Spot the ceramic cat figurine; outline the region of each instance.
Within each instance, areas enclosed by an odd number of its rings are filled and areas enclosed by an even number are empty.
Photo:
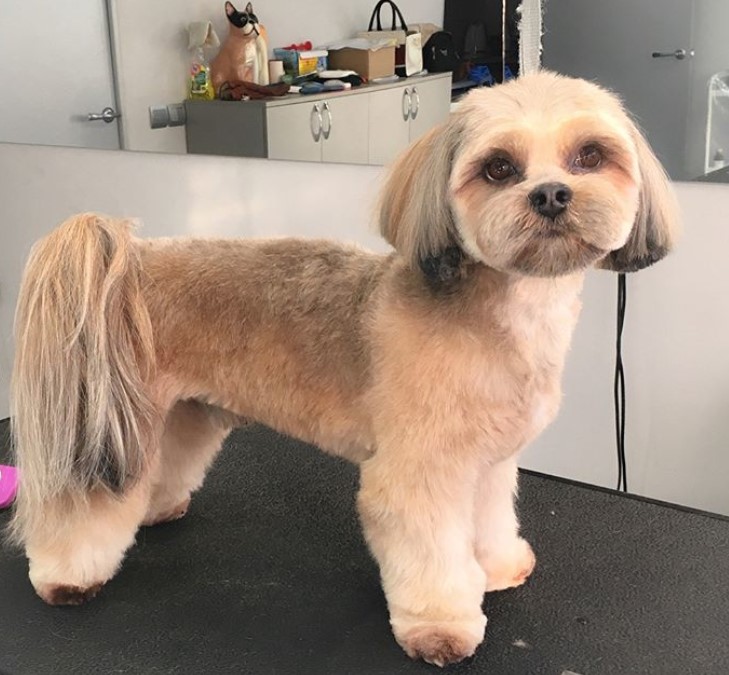
[[[217,92],[224,82],[251,82],[261,85],[269,85],[266,31],[253,11],[252,2],[247,4],[244,11],[238,11],[231,2],[225,2],[225,10],[229,23],[229,33],[218,54],[210,65],[213,85]]]

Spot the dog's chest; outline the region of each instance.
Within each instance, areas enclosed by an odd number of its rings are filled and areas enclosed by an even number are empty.
[[[491,317],[496,326],[494,343],[483,355],[481,365],[473,375],[475,417],[491,455],[507,456],[517,451],[536,437],[556,416],[561,396],[560,384],[564,363],[580,308],[578,296],[581,284],[538,280],[527,280],[514,289],[501,311]]]

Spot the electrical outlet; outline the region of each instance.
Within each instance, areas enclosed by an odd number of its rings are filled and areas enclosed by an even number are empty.
[[[166,107],[169,119],[168,125],[172,127],[177,126],[183,126],[186,122],[186,115],[185,108],[183,103],[178,103],[174,104],[171,104]]]
[[[150,126],[153,129],[166,128],[170,123],[170,117],[167,106],[149,106]]]

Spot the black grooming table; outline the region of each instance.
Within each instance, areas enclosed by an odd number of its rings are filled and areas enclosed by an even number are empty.
[[[357,475],[355,468],[259,426],[234,433],[185,520],[142,530],[119,575],[88,605],[76,608],[47,608],[34,594],[26,576],[26,561],[4,550],[0,553],[0,672],[33,674],[167,673],[205,675],[218,673],[347,675],[438,672],[434,667],[410,661],[392,639],[376,567],[363,542],[354,508]],[[564,670],[584,675],[657,674],[727,674],[729,668],[729,521],[527,473],[521,477],[520,509],[525,533],[538,554],[537,571],[524,588],[485,596],[488,623],[485,642],[472,660],[450,668],[448,672],[505,675],[560,675]]]

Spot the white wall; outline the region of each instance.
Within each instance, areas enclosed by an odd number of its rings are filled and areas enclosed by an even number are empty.
[[[190,57],[187,47],[187,27],[190,22],[211,20],[222,42],[228,31],[222,0],[111,0],[120,102],[123,119],[124,147],[128,149],[178,153],[185,152],[184,127],[155,130],[149,128],[148,106],[181,102],[186,96],[186,78]],[[303,3],[292,0],[261,0],[253,3],[254,10],[268,32],[270,49],[309,40],[316,45],[334,41],[366,29],[375,0],[313,0]],[[442,26],[444,0],[399,0],[398,4],[407,22],[431,22]],[[234,5],[242,10],[246,1],[240,0]],[[385,11],[382,19],[387,21],[390,15]]]
[[[0,145],[0,332],[0,418],[8,414],[7,394],[12,356],[11,322],[20,274],[30,243],[71,214],[85,209],[140,217],[145,221],[144,234],[153,236],[179,234],[324,236],[353,241],[385,251],[385,244],[371,232],[369,217],[382,169],[377,167],[305,164],[192,156],[177,156]],[[658,266],[630,277],[625,352],[628,392],[628,452],[630,488],[637,493],[729,514],[729,348],[729,287],[725,257],[729,219],[729,187],[700,184],[677,184],[676,188],[684,211],[685,233],[677,252]],[[613,351],[615,327],[615,276],[603,271],[588,275],[584,303],[566,373],[564,405],[556,423],[525,453],[523,466],[606,486],[613,486],[616,478],[612,402]]]

